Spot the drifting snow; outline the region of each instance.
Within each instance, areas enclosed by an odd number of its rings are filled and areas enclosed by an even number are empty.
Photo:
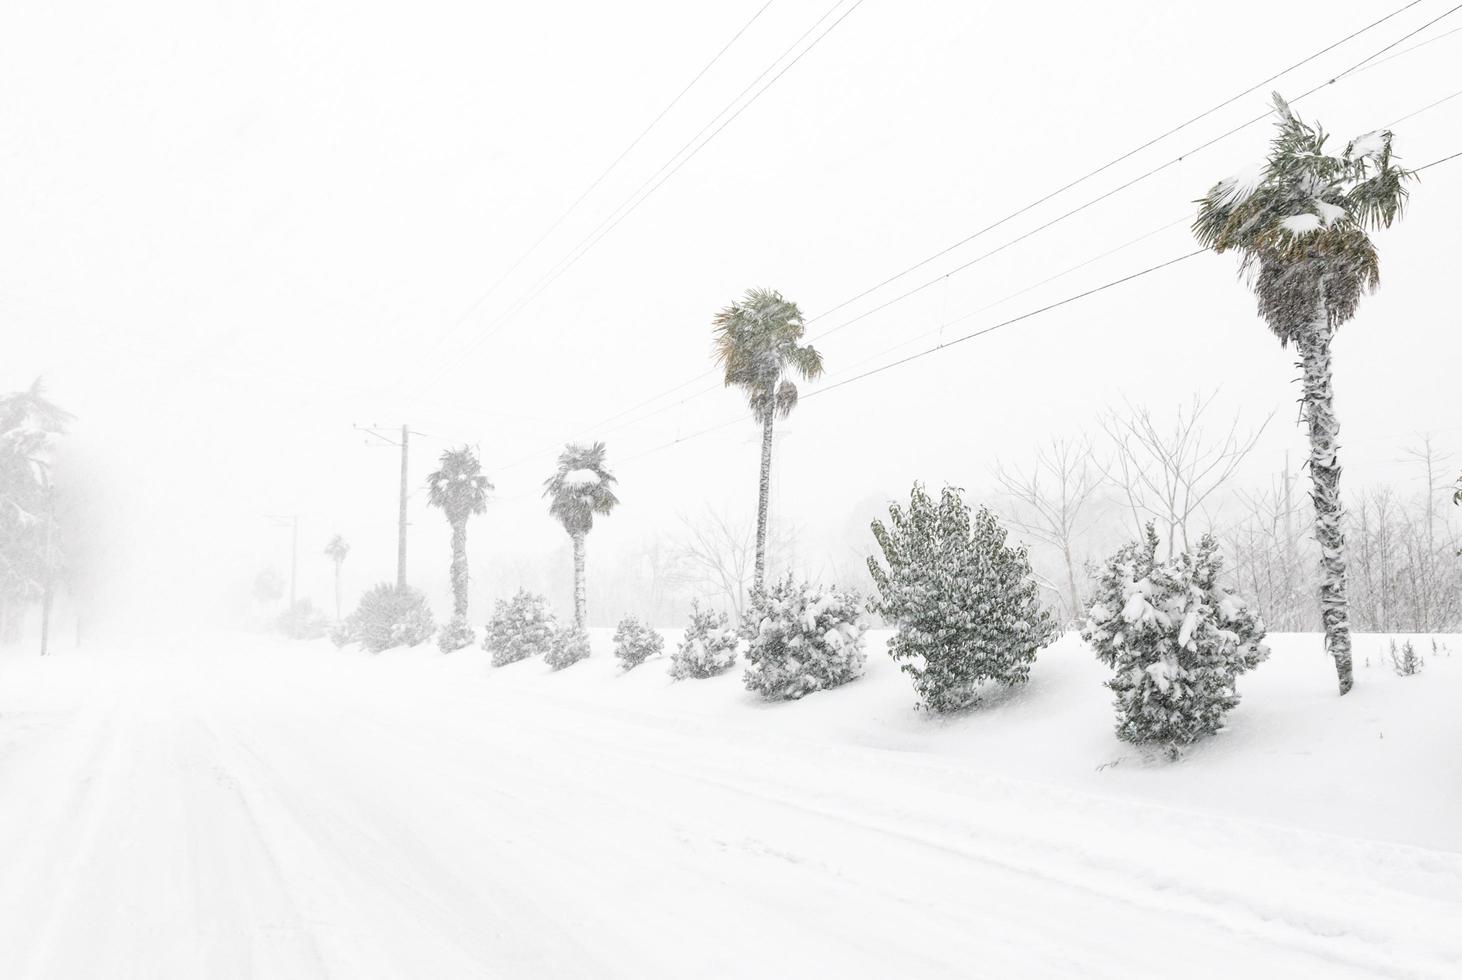
[[[873,633],[863,679],[773,707],[743,689],[739,672],[679,685],[653,666],[623,674],[598,630],[593,657],[555,674],[537,659],[492,669],[477,648],[443,656],[430,646],[371,655],[314,644],[259,640],[0,660],[0,976],[20,978],[272,978],[851,977],[1456,977],[1462,946],[1462,788],[1453,748],[1462,742],[1462,639],[1418,675],[1399,678],[1380,662],[1381,638],[1357,637],[1357,688],[1342,700],[1317,636],[1271,636],[1275,656],[1249,677],[1228,729],[1172,763],[1155,761],[1113,738],[1105,668],[1071,635],[1040,655],[1028,682],[965,714],[937,718],[912,709],[914,694]]]

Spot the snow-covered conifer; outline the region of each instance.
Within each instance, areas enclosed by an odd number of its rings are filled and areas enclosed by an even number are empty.
[[[796,699],[816,691],[838,686],[861,675],[867,658],[863,648],[865,626],[861,617],[861,597],[854,592],[804,583],[795,583],[790,577],[774,585],[759,601],[754,613],[758,621],[750,638],[747,656],[750,665],[743,675],[747,688],[770,700]]]
[[[1130,542],[1105,562],[1082,635],[1114,674],[1107,686],[1116,693],[1117,737],[1132,743],[1162,743],[1174,748],[1220,730],[1224,714],[1239,703],[1235,678],[1268,657],[1264,626],[1253,610],[1219,583],[1222,561],[1215,538],[1205,533],[1195,553],[1184,551],[1161,563],[1155,555],[1159,544],[1155,529],[1149,524],[1145,541]]]
[[[670,675],[673,679],[707,678],[719,675],[734,666],[738,655],[741,639],[737,631],[731,627],[725,614],[701,607],[693,602],[690,622],[677,648],[671,656]]]
[[[988,680],[1010,685],[1026,681],[1038,650],[1052,641],[1059,632],[1050,613],[1041,607],[1025,548],[1006,546],[1006,531],[992,513],[982,506],[973,519],[957,488],[945,487],[937,505],[920,484],[915,484],[908,509],[892,504],[888,526],[877,520],[871,526],[888,567],[869,557],[867,566],[880,594],[870,601],[870,608],[897,628],[888,648],[891,656],[910,677],[924,705],[935,711],[957,710],[977,703],[980,686]]]
[[[618,625],[614,638],[614,654],[626,671],[638,666],[650,657],[662,653],[664,645],[664,637],[657,631],[643,624],[637,617],[631,615],[625,617]]]
[[[381,583],[364,593],[357,608],[346,620],[340,633],[347,638],[346,642],[357,641],[373,653],[399,646],[416,646],[430,637],[435,629],[435,623],[423,593],[411,587],[398,587],[391,583]]]
[[[449,653],[473,645],[476,640],[475,631],[463,616],[455,616],[439,631],[437,639],[439,649],[444,653]]]
[[[544,657],[545,662],[553,671],[561,670],[590,656],[590,642],[588,634],[584,629],[572,624],[566,624],[553,631],[550,646]]]
[[[278,617],[276,625],[280,632],[293,639],[317,639],[326,635],[327,625],[325,614],[317,609],[309,598],[301,598]]]
[[[510,600],[497,600],[492,618],[486,626],[483,647],[490,652],[492,666],[502,666],[531,657],[547,654],[551,646],[556,623],[542,596],[520,589]]]

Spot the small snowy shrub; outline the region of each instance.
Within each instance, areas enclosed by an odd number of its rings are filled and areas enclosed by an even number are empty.
[[[310,599],[302,598],[281,614],[276,622],[276,628],[282,633],[290,638],[307,640],[320,638],[326,635],[328,623],[324,613],[316,609]]]
[[[664,639],[660,633],[641,623],[637,617],[631,615],[625,617],[618,625],[614,638],[614,654],[626,671],[630,670],[663,651]]]
[[[547,654],[552,644],[556,623],[542,596],[520,589],[510,600],[500,600],[495,604],[494,613],[486,628],[483,644],[484,649],[490,652],[492,666],[502,666],[535,656]]]
[[[1102,662],[1116,671],[1106,685],[1116,693],[1117,737],[1132,743],[1163,743],[1174,749],[1220,730],[1224,714],[1239,703],[1235,678],[1268,658],[1264,626],[1253,610],[1218,584],[1223,561],[1213,536],[1203,535],[1195,555],[1185,551],[1162,563],[1157,560],[1158,537],[1150,524],[1144,541],[1128,543],[1105,563],[1082,635]]]
[[[750,664],[743,677],[748,690],[760,693],[765,700],[798,699],[812,692],[839,686],[862,674],[866,658],[863,648],[865,627],[860,615],[861,598],[855,593],[803,583],[797,585],[789,578],[777,584],[761,599],[755,612],[759,620],[749,642],[747,657]]]
[[[917,482],[907,509],[892,504],[888,527],[876,520],[871,527],[888,567],[869,557],[868,568],[879,593],[868,606],[897,629],[888,646],[890,655],[910,677],[924,706],[935,711],[952,711],[976,704],[981,684],[990,681],[1011,685],[1026,681],[1038,650],[1050,643],[1060,632],[1049,612],[1041,607],[1025,548],[1006,546],[1006,532],[994,515],[982,506],[973,519],[957,488],[945,487],[937,505]]]
[[[439,631],[437,639],[439,649],[444,653],[449,653],[473,645],[476,640],[475,632],[464,617],[454,616],[450,622]]]
[[[397,588],[394,584],[381,583],[364,593],[358,607],[343,623],[345,635],[351,640],[360,642],[367,650],[378,652],[400,646],[416,646],[430,637],[436,627],[424,595],[412,587]]]
[[[1399,676],[1412,676],[1420,673],[1424,667],[1424,660],[1408,638],[1399,648],[1395,640],[1391,639],[1389,645],[1389,656],[1394,672]],[[1433,639],[1433,648],[1436,649],[1436,641]]]
[[[544,657],[544,661],[551,669],[558,671],[590,656],[590,641],[586,631],[576,626],[567,624],[558,628],[553,632],[550,646]]]
[[[703,608],[693,602],[690,623],[671,658],[670,675],[675,680],[690,678],[702,679],[719,675],[735,665],[741,639],[737,631],[730,626],[726,614]]]

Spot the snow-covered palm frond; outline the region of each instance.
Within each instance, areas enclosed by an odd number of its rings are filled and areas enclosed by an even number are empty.
[[[762,422],[772,415],[786,416],[797,404],[797,390],[785,376],[792,372],[809,381],[819,377],[823,370],[821,355],[811,346],[799,344],[805,329],[804,319],[798,307],[775,290],[751,289],[741,299],[718,312],[712,321],[715,329],[714,349],[717,362],[723,368],[725,386],[742,388],[756,420]]]
[[[594,515],[608,515],[619,502],[611,487],[617,480],[606,467],[606,450],[604,442],[590,444],[568,444],[559,457],[557,471],[545,483],[544,497],[550,501],[549,511],[571,535],[585,534],[592,530]]]
[[[451,523],[465,521],[469,516],[483,513],[486,509],[487,495],[494,487],[481,471],[480,461],[469,446],[445,451],[440,458],[440,469],[428,476],[429,505],[442,509]]]
[[[1201,200],[1192,230],[1199,243],[1220,253],[1232,250],[1241,254],[1240,272],[1251,280],[1259,299],[1260,311],[1282,342],[1287,342],[1323,298],[1332,326],[1352,318],[1360,296],[1379,284],[1379,260],[1368,231],[1389,226],[1403,210],[1412,173],[1393,164],[1391,132],[1372,132],[1351,141],[1339,157],[1325,153],[1328,136],[1322,128],[1305,123],[1278,94],[1274,95],[1278,129],[1266,161],[1216,183]]]

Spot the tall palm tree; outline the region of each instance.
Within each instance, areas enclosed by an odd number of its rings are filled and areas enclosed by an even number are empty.
[[[1218,252],[1237,251],[1241,257],[1240,270],[1257,297],[1259,312],[1284,346],[1294,342],[1302,375],[1302,405],[1311,447],[1309,459],[1321,562],[1320,604],[1327,652],[1334,658],[1342,696],[1353,684],[1339,485],[1338,422],[1334,411],[1330,345],[1337,328],[1354,317],[1361,294],[1374,290],[1379,281],[1379,259],[1368,231],[1389,226],[1403,210],[1412,173],[1393,165],[1391,132],[1370,132],[1350,142],[1338,157],[1324,153],[1327,133],[1300,120],[1276,93],[1277,134],[1264,165],[1218,183],[1201,199],[1193,230],[1199,243]]]
[[[332,560],[334,567],[334,584],[336,621],[341,620],[341,593],[342,565],[350,550],[350,545],[338,532],[328,542],[323,553]]]
[[[724,385],[743,389],[754,418],[762,427],[762,439],[754,568],[753,597],[762,594],[764,585],[774,418],[786,418],[798,403],[798,388],[789,376],[794,373],[809,381],[823,374],[822,356],[809,345],[798,345],[804,333],[804,319],[797,305],[773,290],[751,288],[741,299],[722,309],[713,319],[715,360],[724,370]]]
[[[479,459],[469,446],[446,450],[440,457],[440,468],[428,476],[429,505],[443,510],[452,531],[452,559],[450,572],[454,598],[454,617],[465,620],[468,610],[468,569],[466,553],[466,528],[469,517],[485,512],[488,492],[494,488],[482,471]]]
[[[585,571],[585,538],[592,528],[595,515],[608,515],[619,502],[611,487],[617,481],[605,465],[605,445],[601,441],[590,445],[568,443],[559,458],[557,471],[545,483],[544,497],[550,501],[549,513],[561,522],[573,541],[575,624],[582,629],[587,625],[587,609]]]

